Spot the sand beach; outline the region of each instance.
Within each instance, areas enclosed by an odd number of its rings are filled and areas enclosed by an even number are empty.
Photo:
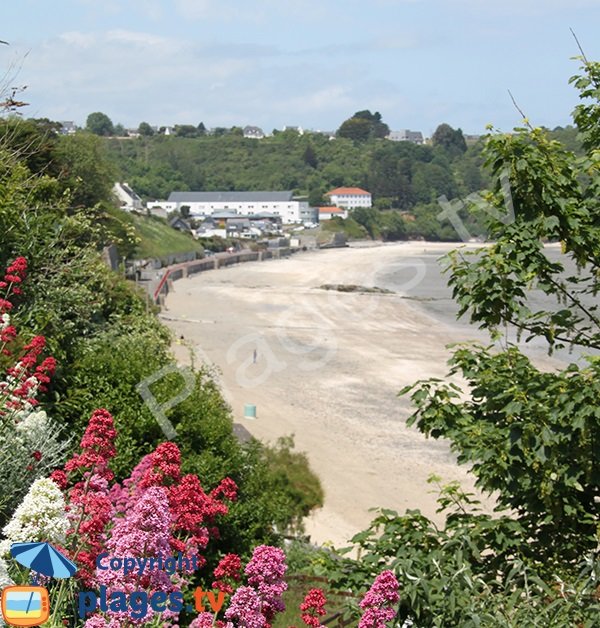
[[[306,530],[313,541],[343,546],[352,535],[366,527],[374,515],[369,508],[418,509],[437,520],[435,496],[426,478],[435,473],[446,482],[457,480],[467,489],[473,489],[473,479],[456,462],[446,442],[429,440],[405,423],[410,413],[410,400],[396,396],[400,388],[422,378],[445,376],[449,354],[445,345],[483,336],[465,324],[453,324],[455,308],[439,275],[436,260],[452,246],[419,242],[364,246],[299,253],[286,259],[246,263],[202,273],[176,281],[161,316],[177,337],[185,338],[173,347],[180,363],[189,363],[191,347],[195,360],[215,365],[223,392],[232,409],[235,420],[261,441],[274,442],[280,436],[293,434],[297,450],[305,451],[325,490],[325,505],[306,520]],[[347,284],[394,289],[391,293],[347,292],[321,289],[324,284]],[[423,307],[429,293],[436,295],[435,312]],[[256,406],[256,419],[245,418],[247,403]]]

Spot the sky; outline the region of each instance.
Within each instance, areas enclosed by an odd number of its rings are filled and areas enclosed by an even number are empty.
[[[392,130],[412,129],[429,136],[442,121],[471,134],[483,133],[488,123],[505,132],[520,124],[521,117],[510,99],[508,89],[533,124],[551,127],[568,125],[578,96],[567,80],[578,71],[578,48],[569,28],[575,32],[588,58],[600,61],[600,0],[34,0],[4,0],[0,21],[0,38],[11,45],[0,45],[0,62],[3,87],[28,86],[19,97],[29,103],[22,115],[85,124],[88,115],[99,110],[127,128],[136,128],[142,120],[156,126],[204,123],[206,127],[258,125],[267,132],[289,126],[332,132],[357,110],[379,111]]]

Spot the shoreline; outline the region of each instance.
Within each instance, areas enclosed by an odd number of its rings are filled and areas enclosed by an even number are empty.
[[[375,515],[369,508],[418,509],[438,524],[442,522],[428,478],[431,473],[441,477],[443,484],[457,480],[465,490],[479,494],[465,467],[458,466],[447,442],[426,439],[416,428],[407,428],[405,422],[411,411],[409,399],[396,396],[401,387],[429,377],[446,377],[449,353],[445,345],[477,337],[473,330],[443,322],[406,297],[410,290],[384,294],[319,289],[324,283],[372,286],[394,264],[412,265],[414,258],[426,255],[431,263],[454,245],[441,243],[405,242],[320,250],[267,263],[249,262],[177,280],[161,317],[183,344],[173,345],[176,360],[189,365],[191,347],[195,359],[216,367],[223,396],[232,409],[233,419],[259,440],[272,444],[280,437],[293,434],[297,451],[305,452],[325,491],[325,505],[306,519],[306,531],[314,542],[342,546],[355,534],[367,527]],[[245,404],[256,406],[256,419],[244,418]],[[491,512],[494,501],[483,498],[483,508]]]

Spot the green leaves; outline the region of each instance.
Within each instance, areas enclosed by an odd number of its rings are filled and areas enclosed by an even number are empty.
[[[599,456],[600,426],[596,410],[600,399],[599,368],[595,365],[583,370],[573,367],[562,372],[540,373],[515,347],[496,355],[481,346],[456,350],[450,365],[468,382],[471,399],[457,404],[455,392],[445,383],[422,382],[413,392],[411,398],[418,410],[408,420],[428,436],[448,438],[461,463],[471,463],[479,488],[489,493],[496,492],[499,507],[515,510],[533,538],[527,550],[538,555],[546,554],[549,560],[554,556],[563,560],[577,555],[594,544],[595,528],[589,524],[590,516],[597,516],[598,507],[594,500],[600,484]],[[541,525],[539,516],[550,513],[552,518]]]

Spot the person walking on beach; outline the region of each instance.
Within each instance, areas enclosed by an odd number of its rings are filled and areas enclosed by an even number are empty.
[[[256,364],[257,360],[257,351],[258,350],[254,349],[253,354],[253,363]]]

